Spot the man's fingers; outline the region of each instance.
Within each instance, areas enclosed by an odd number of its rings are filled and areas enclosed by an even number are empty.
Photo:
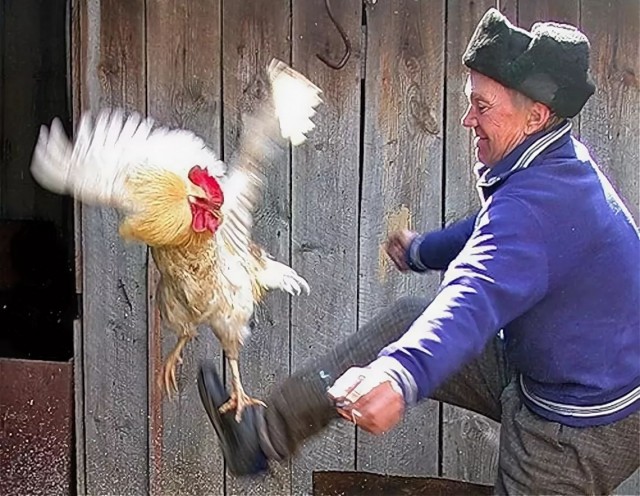
[[[349,369],[341,376],[337,379],[327,392],[330,397],[339,402],[344,401],[347,396],[358,384],[365,376],[365,369],[354,367]]]
[[[390,430],[400,421],[404,410],[404,402],[401,396],[389,381],[380,384],[367,394],[362,395],[356,402],[347,402],[343,408],[337,409],[339,415],[348,421],[353,423],[364,430],[374,434],[381,434]],[[351,394],[357,394],[355,391]]]
[[[345,397],[345,401],[352,404],[356,403],[360,398],[368,394],[376,387],[386,380],[390,380],[387,376],[383,377],[377,374],[369,374],[356,384],[355,387],[350,390]]]
[[[396,244],[392,245],[389,245],[387,249],[387,254],[399,270],[407,270],[408,268],[405,261],[405,253],[404,249],[400,246]]]

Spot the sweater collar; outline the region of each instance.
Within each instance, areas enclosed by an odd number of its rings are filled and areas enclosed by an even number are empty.
[[[571,121],[566,120],[552,128],[535,134],[530,136],[502,159],[492,169],[481,163],[478,163],[475,168],[476,177],[478,177],[477,188],[487,188],[498,184],[515,172],[526,168],[544,151],[548,149],[554,144],[561,145],[565,143],[570,137],[570,133],[572,126]]]

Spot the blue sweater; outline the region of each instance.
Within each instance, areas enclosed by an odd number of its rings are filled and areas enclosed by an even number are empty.
[[[532,136],[491,169],[478,168],[482,205],[478,214],[441,233],[419,237],[412,251],[417,270],[447,268],[438,295],[403,337],[383,350],[372,365],[391,374],[399,383],[409,404],[430,396],[437,387],[463,365],[481,354],[487,343],[503,329],[508,359],[516,370],[525,405],[544,418],[572,426],[604,425],[640,409],[640,234],[627,209],[581,143],[571,137],[568,121],[548,132]]]

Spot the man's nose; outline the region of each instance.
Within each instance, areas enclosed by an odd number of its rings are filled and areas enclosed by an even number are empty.
[[[469,105],[466,110],[462,117],[461,122],[462,126],[466,127],[467,128],[472,128],[476,126],[477,124],[477,120],[474,114],[473,109],[471,105]]]

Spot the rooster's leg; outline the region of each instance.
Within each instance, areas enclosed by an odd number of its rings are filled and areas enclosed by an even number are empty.
[[[176,376],[176,366],[182,363],[181,353],[184,347],[191,338],[191,335],[184,335],[179,338],[177,343],[172,352],[168,356],[165,362],[163,378],[164,378],[164,387],[166,392],[170,395],[172,391],[177,393],[178,391]]]
[[[229,359],[232,376],[231,381],[232,390],[230,399],[218,409],[221,414],[235,409],[236,413],[235,421],[240,422],[243,410],[248,406],[253,405],[261,405],[266,407],[265,403],[257,399],[249,397],[244,390],[240,378],[238,363],[238,359]]]

